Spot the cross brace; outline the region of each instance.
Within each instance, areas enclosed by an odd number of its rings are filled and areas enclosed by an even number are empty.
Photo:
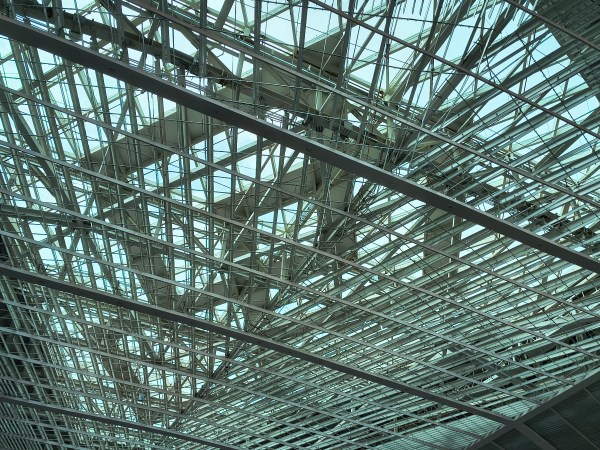
[[[544,237],[443,194],[292,132],[266,122],[231,106],[190,91],[115,59],[69,41],[51,33],[39,30],[0,14],[0,34],[55,54],[64,58],[121,80],[127,83],[173,101],[188,108],[241,128],[322,161],[375,183],[477,224],[536,249],[547,254],[571,263],[600,275],[600,261],[564,246]]]
[[[56,405],[52,405],[27,399],[18,398],[2,395],[0,395],[0,403],[7,403],[23,407],[46,411],[56,414],[62,414],[83,419],[142,431],[146,433],[160,434],[161,435],[199,444],[223,450],[236,450],[240,448],[197,437],[190,434],[130,421],[107,416],[103,416]]]
[[[131,300],[108,293],[54,279],[50,277],[0,263],[0,274],[15,279],[108,304],[119,307],[215,333],[235,339],[239,341],[255,345],[311,363],[324,367],[380,385],[479,416],[504,424],[513,423],[510,418],[501,414],[410,385],[405,383],[351,366],[259,335],[250,333],[221,324],[191,316],[149,304]]]

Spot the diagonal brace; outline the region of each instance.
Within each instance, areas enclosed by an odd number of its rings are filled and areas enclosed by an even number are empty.
[[[69,60],[119,79],[132,85],[173,101],[188,108],[259,135],[370,181],[482,226],[547,254],[571,263],[600,275],[600,261],[594,258],[574,250],[443,194],[309,139],[305,137],[273,125],[235,108],[173,84],[125,63],[74,43],[51,33],[39,30],[4,15],[0,15],[0,34],[55,54]]]

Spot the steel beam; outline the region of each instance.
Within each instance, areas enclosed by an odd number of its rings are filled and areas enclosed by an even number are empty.
[[[521,94],[515,92],[505,87],[500,83],[495,82],[454,62],[426,49],[421,48],[417,45],[380,30],[353,16],[342,10],[318,0],[310,0],[310,2],[326,10],[360,26],[368,30],[377,32],[378,34],[416,52],[452,68],[510,96],[514,99],[522,102],[581,131],[594,137],[600,140],[600,133],[585,128],[575,121],[555,113],[552,109],[545,107]]]
[[[593,374],[571,387],[567,389],[550,400],[534,409],[517,419],[512,423],[500,428],[472,446],[467,450],[476,450],[487,444],[491,443],[498,438],[512,430],[516,429],[520,432],[529,437],[528,432],[522,427],[527,421],[552,408],[561,402],[567,399],[578,392],[585,389],[596,382],[600,381],[600,370],[596,370]]]
[[[384,116],[389,116],[394,120],[414,130],[432,137],[444,143],[455,147],[514,173],[575,198],[590,205],[600,208],[600,204],[593,199],[572,191],[567,188],[536,175],[527,170],[509,164],[485,152],[479,152],[470,147],[420,125],[416,124],[389,110],[383,109],[378,105],[353,96],[316,78],[276,61],[272,57],[253,51],[237,42],[223,38],[221,34],[194,26],[174,16],[170,15],[139,0],[127,0],[132,4],[186,29],[207,37],[221,44],[257,60],[263,61],[269,66],[322,89],[344,98]],[[399,39],[393,35],[363,22],[344,12],[338,11],[333,7],[323,4],[325,9],[337,12],[340,16],[386,38],[401,44],[427,56],[431,54],[433,59],[440,58],[434,53],[428,52],[415,45]],[[563,120],[563,116],[534,102],[530,101],[525,97],[521,96],[534,106],[559,120]],[[462,72],[466,75],[480,76],[464,68],[449,61],[450,65],[456,66],[458,72]],[[595,137],[593,130],[578,125],[575,129],[581,129]],[[486,84],[495,83],[485,78],[481,77]],[[504,92],[501,85],[498,89]],[[572,125],[576,122],[567,122]],[[513,92],[506,89],[507,93]],[[600,139],[600,133],[596,136]]]
[[[222,220],[229,224],[278,241],[288,246],[312,252],[316,255],[327,257],[365,272],[386,279],[416,292],[466,310],[474,314],[490,319],[566,348],[596,358],[595,354],[552,338],[534,330],[525,328],[461,302],[457,301],[450,297],[440,295],[433,291],[418,286],[414,286],[378,271],[327,253],[321,250],[302,246],[291,239],[277,236],[233,220],[206,213],[199,208],[185,205],[186,209],[210,218]],[[157,245],[165,245],[170,248],[184,252],[186,248],[166,243],[157,238],[151,238],[141,233],[132,231],[112,224],[108,225],[99,219],[92,218],[58,206],[43,205],[46,209],[50,208],[70,217],[76,217],[82,220],[87,220],[100,226],[106,226],[110,229],[126,233],[138,239],[146,239],[152,241]],[[46,162],[59,165],[68,171],[78,171],[89,176],[94,176],[101,180],[143,194],[143,190],[137,187],[115,179],[45,156],[40,156]],[[502,359],[499,355],[471,346],[467,343],[456,340],[448,336],[442,336],[430,330],[395,319],[396,324],[411,328],[420,333],[424,333],[456,344],[460,344],[472,350]],[[373,313],[384,320],[389,318],[363,306],[352,303],[340,298],[334,298],[327,294],[294,284],[288,281],[283,281],[286,286],[297,288],[302,288],[315,295],[321,295],[333,301],[369,313]],[[600,314],[585,309],[578,305],[569,303],[561,299],[554,299],[559,303],[573,308],[582,313],[600,319]],[[0,146],[6,146],[22,154],[34,156],[35,152],[0,140]],[[240,271],[246,269],[239,263],[227,263],[224,259],[208,258],[221,264],[228,264]],[[41,206],[35,199],[15,193],[13,195],[23,201]],[[156,194],[146,193],[151,197],[175,205],[174,201]],[[531,367],[525,368],[552,378],[550,374]],[[276,276],[269,274],[263,274],[267,279],[277,280]],[[0,188],[0,193],[11,196],[11,193]],[[0,231],[0,235],[15,238],[8,233]],[[247,269],[248,273],[259,275],[257,271]],[[156,276],[155,280],[160,281],[161,277]],[[35,219],[43,220],[43,216]],[[4,209],[0,206],[0,212]]]
[[[515,7],[541,22],[566,34],[579,41],[594,50],[600,51],[600,45],[598,45],[592,41],[562,25],[517,2],[516,0],[502,0],[505,2]]]
[[[154,370],[164,370],[170,373],[193,377],[200,381],[213,384],[243,393],[245,395],[251,395],[283,403],[290,408],[295,408],[294,423],[290,423],[275,416],[268,416],[246,411],[242,408],[233,406],[222,400],[218,402],[203,398],[195,400],[206,406],[215,409],[220,407],[238,413],[238,416],[230,415],[232,421],[241,415],[257,417],[262,417],[264,423],[273,422],[299,432],[304,432],[327,438],[334,438],[352,448],[355,447],[355,443],[341,436],[332,436],[320,431],[315,431],[301,425],[296,419],[318,415],[322,415],[328,422],[320,422],[320,426],[326,426],[334,421],[345,422],[351,426],[386,434],[390,438],[411,440],[423,446],[443,450],[443,448],[433,443],[428,443],[420,439],[407,436],[368,422],[369,417],[363,417],[359,420],[342,416],[331,408],[323,409],[315,408],[297,401],[281,398],[271,395],[264,390],[256,390],[237,385],[232,382],[195,375],[191,372],[171,367],[162,367],[158,364],[151,364],[141,359],[132,359],[124,357],[118,357],[102,350],[93,350],[94,355],[117,359],[132,364],[142,364]],[[125,383],[136,388],[145,388],[145,385],[132,382],[125,382],[116,378],[90,374],[84,370],[48,363],[48,367],[75,374],[95,377],[99,380],[117,383]],[[47,384],[41,385],[35,382],[15,379],[0,375],[0,380],[28,386],[36,386],[62,393],[77,393],[67,388],[53,387]],[[69,349],[77,349],[77,345],[38,336],[35,340],[56,346],[63,346]],[[41,361],[0,353],[0,356],[30,363],[47,365]],[[273,374],[268,370],[235,361],[235,363],[263,374]],[[469,431],[450,427],[449,430],[455,433],[462,433],[467,436],[478,438],[482,437]],[[0,328],[0,333],[10,333],[26,337],[26,333]],[[94,399],[103,399],[97,395],[85,393],[80,395]],[[326,390],[321,386],[311,385],[322,393]],[[408,413],[400,410],[393,413],[397,415],[403,415]],[[293,380],[308,386],[304,380]],[[181,418],[181,414],[174,416],[176,420]],[[442,423],[432,423],[432,425],[442,426]],[[375,403],[379,408],[382,403]],[[152,390],[159,391],[155,386]]]
[[[105,442],[112,443],[113,448],[117,448],[119,442],[123,443],[124,439],[112,436],[103,436],[99,439],[99,435],[94,432],[76,429],[72,422],[68,424],[57,425],[50,423],[45,423],[40,420],[35,420],[33,416],[28,418],[18,417],[15,413],[11,416],[0,414],[0,426],[9,422],[14,424],[18,424],[24,427],[35,427],[39,429],[48,430],[52,433],[70,433],[71,436],[76,435],[81,436],[83,441],[90,445],[94,440],[97,444],[100,439]],[[172,448],[158,445],[145,443],[144,450],[172,450]],[[127,438],[127,442],[130,442],[130,449],[140,449],[134,445],[139,444],[133,436],[131,440]],[[77,450],[81,450],[82,446],[76,446]],[[80,420],[75,423],[81,423]],[[46,439],[44,442],[48,442]]]
[[[575,251],[546,238],[443,194],[309,139],[266,122],[233,107],[185,89],[122,62],[66,40],[48,32],[38,30],[8,17],[0,15],[0,34],[55,54],[69,60],[119,79],[131,85],[154,93],[188,108],[239,127],[315,158],[375,183],[477,224],[534,248],[541,252],[571,263],[600,275],[600,261],[583,253]]]
[[[60,406],[48,404],[31,400],[0,395],[0,403],[7,403],[23,407],[35,409],[57,414],[61,414],[101,423],[133,429],[149,433],[157,434],[207,446],[210,447],[225,450],[236,450],[241,448],[216,442],[189,434],[143,424],[138,422],[133,422],[108,416],[102,416],[82,411]]]
[[[548,442],[541,436],[532,429],[526,425],[522,423],[516,423],[514,428],[527,438],[542,450],[558,450]]]
[[[36,273],[31,272],[0,263],[0,274],[12,278],[74,295],[79,296],[178,323],[226,336],[240,341],[261,347],[358,378],[437,403],[441,404],[504,424],[513,423],[510,418],[501,414],[438,394],[386,377],[373,373],[299,349],[295,347],[255,334],[232,328],[218,323],[212,322],[149,304],[131,300],[118,296],[58,280]]]
[[[138,135],[83,115],[33,97],[0,85],[0,89],[5,91],[13,96],[13,100],[18,97],[55,110],[79,120],[89,123],[113,133],[119,133],[126,137],[157,148],[164,152],[168,152],[182,158],[187,158],[191,161],[205,166],[211,170],[217,170],[222,171],[231,176],[239,178],[254,184],[274,190],[280,195],[285,195],[297,201],[313,203],[317,208],[322,208],[330,213],[338,214],[358,223],[371,227],[379,231],[420,247],[425,251],[437,254],[453,262],[465,265],[472,269],[497,278],[518,288],[530,291],[538,295],[567,306],[574,306],[561,298],[532,286],[524,284],[482,265],[475,264],[469,260],[438,248],[425,242],[414,239],[407,235],[402,235],[393,229],[385,227],[362,216],[355,215],[348,211],[344,211],[325,204],[314,199],[310,199],[269,183],[234,170],[229,169],[226,165],[230,163],[229,159],[213,163],[189,153],[185,153],[176,149],[151,140],[142,135]],[[22,152],[22,148],[6,142],[0,142],[0,145],[6,145],[14,150]],[[116,182],[104,175],[95,173],[108,182]],[[77,168],[84,173],[89,173],[85,169]],[[133,202],[125,203],[125,206],[133,205]],[[299,245],[290,240],[290,245]],[[63,163],[63,167],[68,167],[67,163]],[[201,170],[195,173],[205,174]],[[256,232],[265,233],[261,229]],[[238,225],[247,228],[245,224]],[[343,263],[350,263],[344,259]]]

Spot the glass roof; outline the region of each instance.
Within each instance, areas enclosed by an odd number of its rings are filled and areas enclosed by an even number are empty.
[[[600,6],[594,2],[499,0],[352,0],[194,1],[104,0],[0,1],[0,446],[16,449],[70,448],[377,449],[465,449],[584,380],[600,368],[599,190],[600,84],[593,69],[600,60]]]

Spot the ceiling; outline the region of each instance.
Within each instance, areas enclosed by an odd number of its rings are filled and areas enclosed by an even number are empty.
[[[599,191],[600,85],[595,74],[600,58],[600,5],[594,1],[448,0],[235,0],[51,0],[0,1],[0,447],[10,449],[130,448],[135,449],[349,449],[574,448],[597,449],[598,371],[600,367],[600,198]]]

